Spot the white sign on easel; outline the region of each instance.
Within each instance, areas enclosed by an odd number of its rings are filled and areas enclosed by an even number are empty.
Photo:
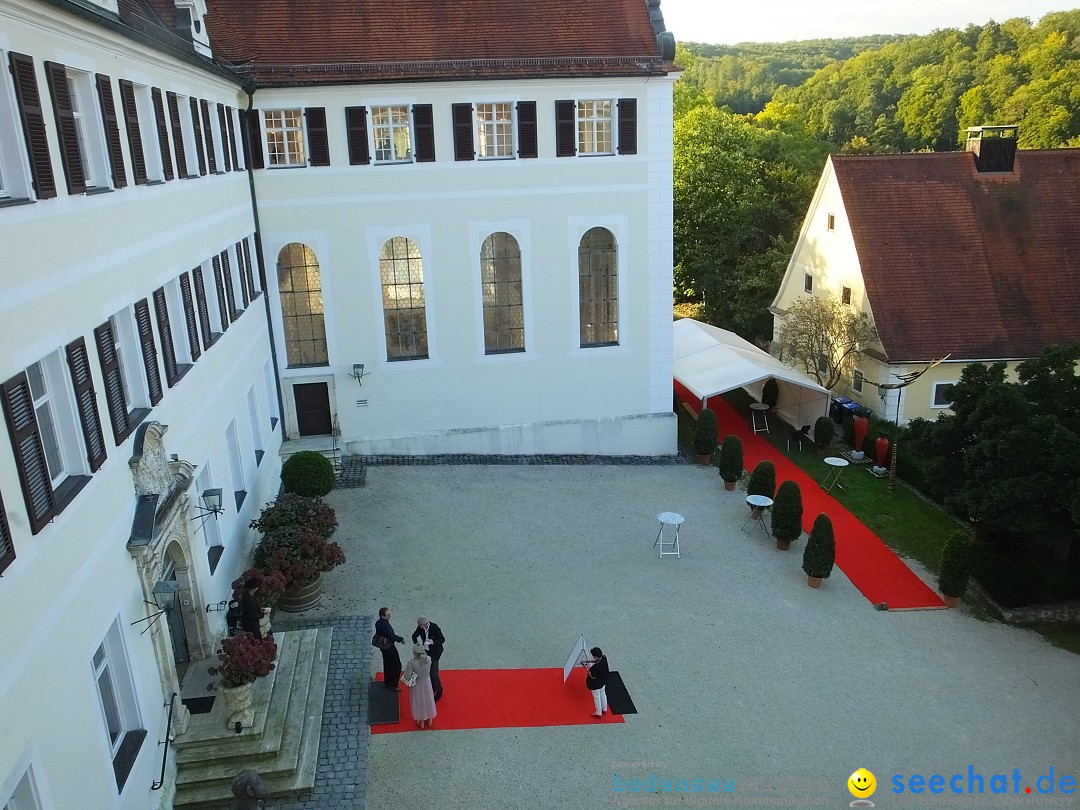
[[[582,632],[579,637],[566,661],[564,665],[564,684],[573,669],[577,664],[587,663],[591,661],[587,651],[588,650],[584,634]]]

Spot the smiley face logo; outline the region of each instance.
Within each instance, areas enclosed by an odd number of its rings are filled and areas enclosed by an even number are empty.
[[[870,771],[864,768],[860,768],[851,774],[848,780],[847,786],[851,794],[857,798],[867,798],[873,795],[876,789],[876,778]]]

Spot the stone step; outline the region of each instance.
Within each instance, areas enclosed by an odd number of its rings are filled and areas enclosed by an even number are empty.
[[[227,715],[223,700],[215,700],[215,710],[219,702],[223,711],[210,713],[207,724],[196,729],[191,729],[174,744],[178,750],[177,762],[182,765],[217,758],[227,751],[239,755],[250,753],[274,738],[280,739],[281,729],[293,691],[292,676],[302,644],[303,634],[299,632],[275,634],[278,645],[278,657],[275,668],[263,681],[268,681],[272,678],[269,702],[265,702],[264,692],[257,691],[252,702],[256,709],[253,725],[238,735],[224,726]]]
[[[260,773],[270,786],[272,796],[285,796],[309,793],[313,789],[317,765],[330,652],[332,641],[332,628],[304,631],[310,634],[299,650],[297,666],[291,679],[295,686],[286,721],[282,729],[282,744],[279,750],[213,760],[197,770],[185,765],[178,774],[175,807],[197,810],[204,808],[231,807],[232,796],[230,787],[235,774],[246,768],[252,768]]]

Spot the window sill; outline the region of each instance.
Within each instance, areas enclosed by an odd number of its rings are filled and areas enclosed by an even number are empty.
[[[411,158],[406,159],[379,161],[373,161],[372,165],[377,166],[400,165],[408,165],[416,162]]]
[[[305,164],[285,165],[268,165],[266,168],[269,170],[303,169],[308,167],[306,163]]]
[[[179,364],[177,367],[177,376],[174,385],[179,383],[193,367],[193,364]]]
[[[149,187],[154,186],[161,186],[166,184],[166,181],[163,179],[156,179],[154,180],[149,180],[145,185]]]
[[[405,362],[417,360],[426,360],[430,359],[428,354],[419,355],[402,357],[387,358],[387,362],[392,363]]]
[[[256,465],[259,466],[265,454],[264,450],[255,450],[254,454],[256,461]]]
[[[137,758],[147,734],[146,730],[140,729],[126,732],[123,740],[113,760],[114,773],[118,791],[122,793],[124,786]]]
[[[234,495],[237,512],[239,512],[242,505],[247,495],[247,491],[235,491]]]
[[[220,545],[216,545],[208,548],[207,553],[207,557],[209,566],[209,570],[212,576],[214,574],[224,551],[224,546]]]
[[[500,156],[477,156],[478,162],[501,161],[510,160],[514,160],[516,156],[514,155],[504,155]]]
[[[485,356],[495,356],[513,354],[521,354],[526,352],[525,347],[520,348],[516,348],[492,350],[485,350]]]
[[[91,196],[108,193],[112,193],[113,189],[109,187],[87,187],[84,193],[87,196]]]
[[[215,344],[222,336],[224,332],[211,332],[210,336],[210,340],[208,345],[211,346]]]
[[[287,366],[287,369],[295,369],[318,368],[325,368],[329,367],[329,362],[323,363],[301,364],[292,364]]]
[[[54,491],[54,497],[57,508],[57,514],[61,513],[87,484],[91,480],[91,476],[78,475],[73,476],[68,476]]]
[[[276,417],[271,417],[270,420],[270,425],[272,430],[277,428],[278,420]]]
[[[0,208],[7,207],[11,207],[33,203],[37,201],[29,198],[4,198],[0,200]]]
[[[129,411],[127,419],[128,425],[128,435],[134,432],[137,428],[147,417],[151,413],[151,408],[137,408]]]
[[[620,345],[617,341],[615,342],[607,342],[597,343],[581,344],[579,348],[583,349],[603,348],[608,347],[616,347]]]
[[[580,150],[577,154],[578,157],[596,157],[615,156],[615,152],[610,152],[602,153],[598,152],[590,153],[580,152]]]

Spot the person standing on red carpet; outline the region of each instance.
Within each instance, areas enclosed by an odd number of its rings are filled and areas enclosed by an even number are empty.
[[[419,728],[430,728],[433,720],[437,713],[430,674],[432,667],[431,659],[425,651],[424,644],[417,642],[413,647],[413,656],[406,665],[402,677],[409,689],[410,711]]]
[[[395,643],[404,643],[404,638],[396,634],[391,625],[389,620],[392,614],[388,607],[381,607],[379,613],[380,618],[375,622],[375,632],[377,644],[382,654],[384,679],[384,688],[400,691],[398,683],[402,669],[401,661]]]
[[[587,662],[588,674],[586,678],[586,685],[592,694],[594,705],[593,717],[601,717],[608,709],[608,703],[606,693],[606,685],[608,681],[609,671],[608,662],[600,647],[593,647],[590,651],[593,660]]]
[[[434,696],[436,702],[442,697],[443,689],[439,673],[439,663],[444,648],[445,638],[439,626],[435,623],[428,620],[426,616],[420,616],[417,620],[417,628],[412,634],[411,638],[414,643],[422,643],[431,661],[430,675]]]

